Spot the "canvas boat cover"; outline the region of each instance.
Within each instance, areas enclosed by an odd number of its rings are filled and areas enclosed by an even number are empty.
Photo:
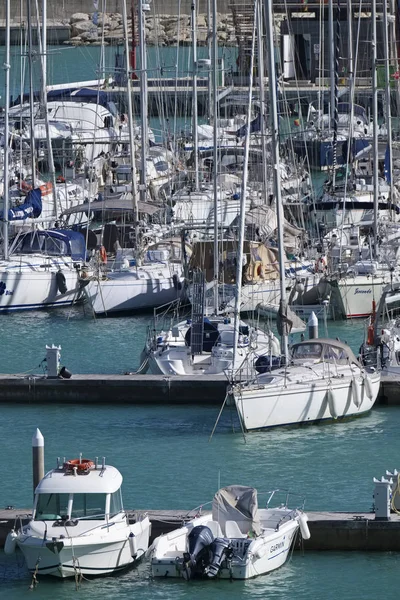
[[[258,536],[261,532],[260,521],[258,508],[257,491],[255,488],[238,485],[233,485],[221,489],[215,494],[212,505],[212,516],[213,520],[218,521],[223,531],[226,521],[236,521],[242,533],[246,534],[253,530]]]

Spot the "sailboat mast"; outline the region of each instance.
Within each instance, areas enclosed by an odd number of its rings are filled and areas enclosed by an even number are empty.
[[[258,0],[254,1],[254,22],[252,38],[252,46],[250,66],[247,115],[247,130],[246,134],[241,193],[240,204],[239,225],[238,251],[237,255],[235,297],[235,309],[234,338],[233,351],[234,353],[232,365],[234,367],[239,338],[239,325],[241,302],[242,276],[243,255],[246,209],[246,200],[248,175],[250,140],[250,133],[251,113],[253,94],[253,76],[257,19]]]
[[[389,162],[388,167],[390,190],[391,190],[390,197],[391,204],[393,201],[393,181],[392,174],[393,170],[392,147],[391,109],[391,86],[390,77],[389,54],[388,13],[387,4],[387,0],[383,0],[383,29],[384,49],[385,81],[385,97],[387,140],[387,146],[389,149],[388,156]]]
[[[374,258],[377,259],[378,255],[378,244],[377,240],[378,224],[378,206],[379,190],[378,167],[378,101],[377,78],[377,39],[376,16],[376,0],[372,0],[371,4],[372,36],[372,88],[373,92],[372,105],[373,127],[373,190],[374,220],[373,228],[374,236]]]
[[[283,240],[283,225],[284,221],[281,191],[281,182],[279,158],[279,141],[276,82],[275,57],[274,34],[272,7],[272,0],[265,0],[266,39],[267,45],[268,79],[270,103],[272,148],[273,171],[274,193],[276,205],[278,236],[279,270],[280,270],[280,307],[286,307],[285,264],[285,254]],[[281,352],[286,361],[288,355],[288,338],[284,325],[281,337]]]
[[[145,5],[143,0],[139,0],[138,5],[139,40],[140,48],[140,100],[141,122],[141,153],[140,186],[140,198],[142,202],[146,202],[147,176],[147,171],[146,158],[148,146],[148,130],[147,121],[148,117],[147,94],[147,54],[146,49],[145,26],[144,20],[145,18]]]
[[[218,101],[217,103],[218,89],[218,51],[217,28],[217,0],[213,0],[213,22],[212,33],[213,37],[212,52],[213,90],[213,178],[213,197],[214,219],[214,245],[215,245],[213,266],[214,274],[214,313],[217,314],[219,306],[218,295],[219,267],[218,221],[218,189],[217,182],[218,160],[218,146],[217,123]]]
[[[5,73],[5,105],[4,109],[5,113],[4,134],[4,172],[3,179],[4,183],[3,204],[3,251],[4,259],[8,261],[9,251],[8,219],[9,201],[9,152],[10,148],[9,143],[9,109],[10,87],[10,6],[11,0],[6,0],[6,47],[4,67]]]
[[[29,82],[29,92],[30,114],[30,140],[31,158],[32,180],[32,187],[36,188],[36,163],[35,156],[36,152],[34,130],[34,100],[33,77],[33,51],[32,28],[31,0],[27,0],[28,44]]]
[[[197,123],[198,119],[197,90],[197,13],[196,0],[192,0],[191,9],[191,22],[192,44],[192,53],[193,57],[192,62],[192,109],[192,131],[194,162],[193,160],[195,175],[195,191],[199,191],[199,167],[198,144],[198,134]]]
[[[125,50],[126,79],[127,93],[128,121],[128,127],[129,143],[131,159],[131,176],[132,186],[133,208],[133,218],[135,229],[135,246],[136,260],[137,262],[139,257],[138,250],[139,231],[138,224],[138,195],[136,175],[135,152],[135,142],[133,124],[132,88],[131,83],[131,72],[129,64],[129,47],[128,32],[127,15],[126,0],[123,0],[122,4],[123,16],[123,23]]]
[[[136,34],[136,29],[135,22],[136,24],[135,15],[135,0],[131,0],[131,22],[132,40],[132,44],[130,54],[130,61],[131,73],[130,77],[134,80],[137,80],[136,67],[137,69],[136,52],[137,43]]]
[[[41,61],[42,94],[42,104],[45,123],[47,150],[47,162],[52,184],[52,193],[54,216],[57,217],[57,195],[55,169],[53,151],[49,123],[47,105],[47,0],[42,0],[42,38]]]

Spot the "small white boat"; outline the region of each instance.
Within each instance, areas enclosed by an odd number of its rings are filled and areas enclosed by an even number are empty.
[[[148,516],[133,524],[129,524],[128,517],[123,507],[121,492],[122,476],[115,467],[98,462],[80,458],[68,461],[49,471],[39,483],[35,491],[35,498],[32,517],[28,524],[9,533],[5,545],[5,552],[11,554],[17,546],[24,555],[28,569],[35,574],[51,575],[61,578],[77,576],[98,575],[117,572],[139,560],[145,553],[149,545],[150,523]]]
[[[229,401],[235,403],[244,431],[258,430],[276,426],[315,422],[360,415],[369,411],[375,403],[379,390],[381,374],[373,367],[363,367],[346,344],[330,339],[316,338],[292,345],[290,362],[287,366],[270,372],[263,372],[259,369],[260,374],[255,379],[233,384],[230,390]]]
[[[196,518],[177,530],[157,538],[149,550],[153,577],[180,577],[188,580],[196,577],[232,579],[246,579],[267,573],[282,566],[286,561],[299,528],[304,539],[309,539],[310,535],[307,523],[307,516],[301,509],[288,509],[287,502],[275,508],[269,506],[275,492],[270,493],[266,508],[258,508],[257,490],[247,486],[233,485],[219,490],[214,497],[212,505],[212,514],[205,514]]]

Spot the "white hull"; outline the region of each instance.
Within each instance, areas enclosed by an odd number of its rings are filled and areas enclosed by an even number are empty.
[[[85,295],[95,314],[103,314],[115,312],[140,310],[153,308],[176,300],[182,295],[183,278],[173,274],[169,269],[162,268],[157,271],[149,271],[140,268],[136,271],[130,271],[109,273],[106,279],[92,279],[84,288]]]
[[[343,306],[337,309],[343,311],[345,318],[353,318],[368,317],[372,312],[373,301],[379,303],[383,288],[390,281],[381,276],[372,276],[363,276],[349,277],[338,280],[338,289],[341,301]]]
[[[360,376],[356,377],[360,395],[361,402],[358,407],[355,402],[352,378],[348,377],[329,377],[298,383],[289,383],[285,388],[283,377],[277,385],[269,384],[245,388],[233,387],[233,398],[240,418],[246,431],[263,429],[276,426],[298,424],[360,415],[369,411],[374,404],[379,390],[380,382],[380,373],[375,373],[369,376],[373,393],[371,399],[367,394],[364,381]]]
[[[56,275],[58,267],[50,264],[39,269],[39,264],[34,267],[24,265],[20,270],[17,262],[11,263],[0,263],[0,312],[46,308],[60,306],[69,306],[80,297],[80,292],[77,272],[71,264],[69,268],[60,260],[60,266],[65,279],[67,293],[60,293],[57,286]],[[42,263],[41,257],[38,262]]]
[[[116,572],[125,568],[142,558],[148,546],[150,529],[150,523],[147,516],[143,521],[116,531],[103,525],[101,529],[105,533],[86,534],[80,537],[66,537],[61,541],[58,537],[55,543],[50,540],[45,544],[42,538],[30,537],[19,539],[17,543],[24,555],[28,569],[39,574],[55,576],[61,578],[72,577],[76,575],[98,575]],[[132,530],[134,534],[138,550],[136,556],[132,557],[129,541],[129,535]]]

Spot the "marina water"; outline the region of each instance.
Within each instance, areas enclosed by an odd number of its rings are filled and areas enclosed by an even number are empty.
[[[342,423],[272,430],[247,435],[245,442],[234,414],[227,409],[223,414],[213,438],[208,441],[219,411],[218,406],[165,406],[161,397],[159,405],[114,406],[111,396],[109,406],[57,405],[40,405],[1,405],[0,435],[1,475],[0,505],[30,510],[32,502],[31,439],[36,427],[40,427],[45,439],[46,471],[55,465],[57,456],[71,458],[82,454],[87,457],[106,456],[108,462],[120,469],[124,477],[123,494],[126,509],[172,509],[189,510],[208,503],[219,486],[235,483],[255,486],[262,492],[281,487],[306,498],[306,509],[358,512],[372,509],[373,476],[379,477],[388,469],[399,468],[397,444],[400,419],[398,408],[377,407],[366,417]],[[146,563],[120,576],[83,581],[77,593],[74,581],[62,582],[41,577],[39,585],[32,593],[28,591],[31,579],[20,554],[9,557],[0,552],[0,597],[20,599],[31,593],[40,598],[136,598],[140,599],[247,598],[377,598],[384,580],[386,597],[397,588],[397,574],[400,558],[397,554],[359,553],[294,553],[292,560],[277,572],[246,582],[188,582],[153,581]],[[151,314],[108,319],[94,319],[79,306],[72,309],[3,315],[2,320],[3,349],[0,367],[2,373],[40,373],[46,344],[61,345],[62,362],[73,373],[122,373],[136,369]],[[329,323],[329,334],[346,340],[357,352],[364,326],[362,322]]]
[[[247,435],[245,442],[234,414],[226,410],[210,443],[209,438],[220,407],[200,406],[165,406],[161,397],[159,406],[115,406],[111,397],[109,406],[57,405],[43,405],[1,405],[0,434],[1,478],[0,505],[30,510],[32,503],[31,438],[37,426],[45,437],[46,470],[54,467],[57,457],[104,456],[124,475],[124,502],[127,509],[192,509],[209,501],[218,487],[235,483],[254,486],[263,492],[279,487],[306,497],[305,509],[358,512],[370,510],[372,504],[373,476],[379,477],[388,469],[399,468],[398,439],[400,416],[398,408],[377,407],[366,417],[344,423],[273,430]],[[40,577],[37,588],[29,592],[31,578],[24,565],[21,554],[6,556],[0,550],[0,597],[9,600],[24,599],[30,594],[39,599],[69,600],[73,598],[96,599],[178,600],[227,599],[369,599],[397,597],[400,556],[395,553],[294,553],[292,559],[281,569],[267,576],[244,582],[213,581],[195,582],[153,581],[146,562],[120,576],[84,580],[77,592],[74,581],[61,581]],[[123,373],[137,369],[150,315],[95,320],[78,306],[72,309],[36,312],[3,316],[1,320],[2,347],[0,369],[1,373],[42,374],[46,344],[61,345],[62,363],[73,373]],[[67,49],[53,47],[49,61],[49,83],[93,79],[98,76],[98,48]],[[347,341],[356,353],[362,340],[364,325],[361,321],[329,324],[329,334]],[[16,57],[14,53],[13,94],[18,94],[19,77]],[[164,54],[163,63],[171,72],[174,67],[173,55]],[[186,48],[186,65],[191,59]]]

